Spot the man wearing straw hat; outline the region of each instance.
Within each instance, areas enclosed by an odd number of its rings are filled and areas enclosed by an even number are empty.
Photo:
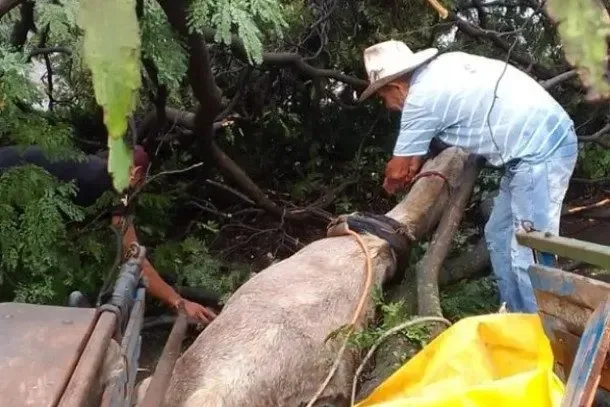
[[[360,97],[361,102],[375,93],[382,99],[387,109],[401,113],[400,126],[392,157],[386,166],[384,188],[390,195],[406,187],[417,173],[433,139],[484,157],[490,166],[505,167],[492,213],[485,227],[485,234],[494,273],[497,278],[501,298],[511,312],[536,312],[537,308],[527,269],[534,259],[531,250],[516,243],[515,232],[523,221],[531,221],[536,229],[555,234],[559,233],[561,207],[577,158],[577,140],[573,122],[561,106],[531,77],[506,62],[460,52],[439,53],[434,47],[414,53],[404,42],[391,40],[371,46],[364,51],[364,62],[370,84]]]

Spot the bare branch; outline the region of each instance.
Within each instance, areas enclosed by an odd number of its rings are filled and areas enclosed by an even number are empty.
[[[195,129],[195,114],[190,112],[183,111],[169,107],[165,107],[165,113],[167,120],[174,123],[187,128],[191,129]],[[227,126],[231,122],[223,119],[213,123],[213,130],[217,131]],[[156,113],[153,111],[148,114],[154,116]]]
[[[606,148],[610,147],[610,142],[604,139],[606,135],[610,132],[610,123],[607,123],[605,126],[593,134],[586,136],[578,136],[579,141],[586,142],[594,142],[603,147]]]
[[[574,69],[563,73],[556,76],[540,83],[543,88],[547,89],[547,90],[556,86],[574,77],[578,74],[577,70]]]
[[[36,31],[36,27],[34,21],[34,4],[32,1],[23,3],[20,9],[20,18],[14,25],[11,34],[11,44],[21,50],[27,39],[27,36],[30,30]],[[0,3],[0,7],[2,7],[2,3]]]
[[[0,0],[0,18],[1,18],[15,7],[24,2],[26,1],[24,0]]]
[[[464,19],[452,11],[448,11],[448,20],[454,22],[461,31],[467,35],[476,39],[488,39],[496,46],[508,53],[510,53],[510,59],[523,66],[531,66],[535,72],[537,76],[543,79],[549,79],[555,76],[554,72],[550,69],[539,63],[528,55],[515,53],[510,44],[502,38],[502,37],[508,34],[490,30],[485,30],[480,27],[473,24]]]
[[[523,1],[516,2],[507,0],[498,0],[490,1],[483,3],[479,5],[480,0],[473,0],[468,3],[463,4],[458,7],[459,10],[465,10],[471,8],[477,8],[481,6],[487,8],[497,7],[514,8],[521,7],[534,9],[538,6],[532,2],[527,0]]]
[[[316,68],[306,62],[304,58],[300,55],[295,53],[279,53],[265,52],[263,55],[263,67],[278,66],[291,66],[306,75],[313,77],[325,77],[337,80],[353,86],[358,89],[362,89],[368,86],[368,81],[355,77],[351,76],[335,70]],[[248,62],[248,58],[242,41],[237,35],[231,35],[231,48],[234,54],[244,62]],[[203,30],[205,38],[209,42],[213,42],[216,32],[212,29],[208,28]]]
[[[281,66],[290,65],[297,69],[304,74],[314,77],[325,77],[334,79],[351,85],[360,89],[368,86],[368,81],[347,75],[343,73],[333,70],[316,68],[308,64],[301,55],[293,53],[263,53],[263,65],[277,65]]]
[[[220,121],[226,118],[235,108],[239,102],[242,97],[247,84],[252,72],[252,67],[250,66],[245,69],[240,78],[238,82],[237,89],[232,99],[228,104],[223,111],[219,113],[215,119],[216,121]]]
[[[28,56],[27,61],[29,61],[34,57],[40,55],[46,55],[54,53],[61,53],[66,54],[71,56],[72,52],[69,48],[66,47],[56,46],[54,47],[48,47],[38,48],[31,51]]]

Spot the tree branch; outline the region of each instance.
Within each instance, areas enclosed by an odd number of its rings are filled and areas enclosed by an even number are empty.
[[[605,126],[593,134],[585,136],[578,136],[579,141],[586,142],[594,142],[603,147],[606,148],[610,147],[610,142],[604,140],[605,136],[610,132],[610,123],[607,123]]]
[[[220,121],[226,118],[235,108],[241,99],[242,97],[249,79],[251,76],[253,69],[249,65],[242,73],[238,82],[237,89],[231,101],[227,105],[223,111],[219,113],[216,118],[216,121]]]
[[[44,47],[35,49],[30,52],[27,59],[28,63],[33,57],[40,55],[46,55],[54,53],[63,53],[69,55],[73,54],[72,53],[72,52],[69,48],[65,47],[57,46],[53,46],[55,47]]]
[[[20,18],[14,25],[11,34],[11,44],[21,50],[27,39],[28,31],[36,29],[34,22],[34,2],[29,1],[22,4],[20,11]],[[2,0],[0,0],[0,10],[2,6]],[[2,14],[0,11],[0,18]]]
[[[422,259],[416,267],[418,310],[418,315],[427,316],[442,316],[439,292],[439,273],[449,250],[453,236],[461,221],[465,207],[469,200],[482,164],[481,156],[470,155],[464,166],[460,186],[454,193],[440,220],[429,247]]]
[[[253,181],[216,143],[214,139],[214,119],[219,115],[221,108],[220,91],[215,82],[210,63],[210,59],[204,37],[197,33],[189,31],[187,27],[187,2],[183,0],[158,0],[170,23],[176,32],[185,39],[189,49],[189,61],[188,74],[194,94],[199,103],[199,107],[193,119],[193,130],[199,138],[203,153],[212,157],[216,162],[223,174],[234,181],[257,205],[272,214],[286,219],[303,220],[310,218],[311,213],[303,212],[294,214],[278,206],[266,196],[263,192]]]
[[[282,66],[291,65],[303,74],[313,77],[322,77],[331,78],[351,85],[356,88],[361,89],[368,86],[368,81],[347,75],[338,71],[327,69],[316,68],[305,62],[304,58],[301,55],[293,53],[263,53],[263,64],[268,66],[273,65]]]
[[[12,9],[20,4],[25,2],[25,0],[0,0],[0,18],[1,18],[6,14],[12,10]]]
[[[313,77],[325,77],[334,79],[350,85],[358,89],[362,89],[368,86],[368,81],[342,73],[336,70],[316,68],[306,62],[304,58],[300,55],[295,53],[281,53],[265,52],[263,55],[263,67],[278,66],[291,66],[306,75]],[[236,57],[248,64],[248,58],[242,40],[236,35],[232,35],[230,47]],[[207,41],[213,42],[216,33],[214,29],[207,28],[202,31]]]
[[[501,37],[507,33],[501,33],[491,30],[485,30],[480,27],[473,24],[462,18],[454,12],[448,10],[448,20],[455,23],[462,32],[471,37],[477,39],[487,39],[499,48],[510,54],[510,59],[523,66],[532,67],[537,76],[543,79],[549,79],[555,76],[554,72],[536,61],[528,55],[515,53],[510,44]]]
[[[465,10],[471,8],[477,8],[481,6],[486,8],[497,7],[513,8],[520,7],[525,7],[534,9],[538,6],[531,1],[527,1],[513,2],[505,0],[495,0],[486,2],[480,5],[478,4],[478,0],[473,0],[468,3],[463,4],[458,7],[459,10]]]
[[[578,75],[578,71],[575,69],[573,69],[558,75],[540,83],[543,88],[548,89],[552,88]]]

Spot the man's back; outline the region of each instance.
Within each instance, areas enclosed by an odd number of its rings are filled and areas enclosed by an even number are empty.
[[[74,200],[75,204],[86,206],[93,204],[105,191],[112,189],[112,182],[106,168],[106,162],[101,158],[94,155],[88,155],[84,161],[80,162],[70,160],[68,161],[52,161],[47,158],[40,147],[33,146],[23,149],[13,146],[9,146],[0,148],[0,174],[10,168],[21,165],[30,164],[40,166],[59,179],[63,181],[68,181],[75,180],[78,188],[77,194]]]
[[[447,144],[456,145],[485,156],[491,164],[499,166],[515,158],[536,161],[542,160],[554,151],[573,129],[573,122],[562,108],[536,81],[520,70],[502,61],[459,52],[451,52],[442,55],[414,72],[406,102],[405,109],[410,105],[423,107],[431,118],[436,118],[436,129],[439,139]],[[404,118],[410,119],[407,113]]]

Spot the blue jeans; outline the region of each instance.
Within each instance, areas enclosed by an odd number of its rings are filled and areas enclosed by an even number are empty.
[[[537,163],[524,161],[508,164],[501,179],[499,193],[495,200],[491,215],[485,227],[485,234],[493,270],[499,288],[501,301],[505,302],[509,311],[533,313],[537,312],[537,306],[527,269],[534,261],[532,250],[517,243],[515,233],[523,221],[532,221],[534,229],[558,235],[562,203],[576,162],[578,151],[575,135],[570,137],[545,160]]]

